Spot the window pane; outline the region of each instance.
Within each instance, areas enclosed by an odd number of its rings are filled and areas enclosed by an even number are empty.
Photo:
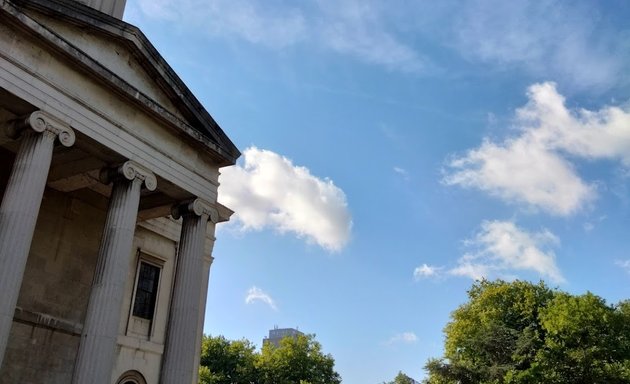
[[[135,316],[150,320],[153,319],[159,279],[160,268],[144,262],[141,262],[135,296],[133,312],[133,316]]]

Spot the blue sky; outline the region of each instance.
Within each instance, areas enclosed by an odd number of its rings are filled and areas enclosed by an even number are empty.
[[[630,3],[623,1],[430,1],[314,0],[297,2],[233,0],[130,0],[124,18],[142,29],[244,154],[237,166],[222,170],[220,200],[238,213],[217,231],[204,331],[236,339],[245,337],[259,344],[273,325],[315,333],[347,384],[377,383],[392,379],[399,370],[421,380],[426,359],[442,354],[443,330],[451,311],[466,300],[466,291],[476,277],[540,280],[571,293],[595,292],[613,303],[630,297],[630,26]]]

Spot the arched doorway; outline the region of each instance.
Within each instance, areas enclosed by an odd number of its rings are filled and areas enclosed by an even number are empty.
[[[121,374],[121,376],[117,382],[117,384],[147,384],[146,380],[144,378],[140,372],[133,370],[125,372],[122,376]]]

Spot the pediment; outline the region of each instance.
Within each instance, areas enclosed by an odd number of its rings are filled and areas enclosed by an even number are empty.
[[[221,166],[234,164],[240,152],[215,121],[138,28],[71,0],[37,0],[21,1],[15,0],[4,4],[3,8],[33,33],[38,34],[67,58],[116,92],[192,138],[204,143],[216,156]]]
[[[190,123],[181,111],[177,108],[163,88],[147,71],[141,63],[142,57],[130,46],[117,39],[112,39],[96,30],[66,23],[58,19],[39,14],[33,14],[32,16],[58,34],[77,48],[129,84],[160,105],[175,116]]]

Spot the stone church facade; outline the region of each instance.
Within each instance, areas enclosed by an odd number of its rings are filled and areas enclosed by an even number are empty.
[[[228,220],[232,212],[217,202],[219,168],[234,164],[241,153],[138,28],[121,21],[125,0],[0,0],[0,261],[0,384],[18,383],[87,384],[195,384],[216,223]]]

